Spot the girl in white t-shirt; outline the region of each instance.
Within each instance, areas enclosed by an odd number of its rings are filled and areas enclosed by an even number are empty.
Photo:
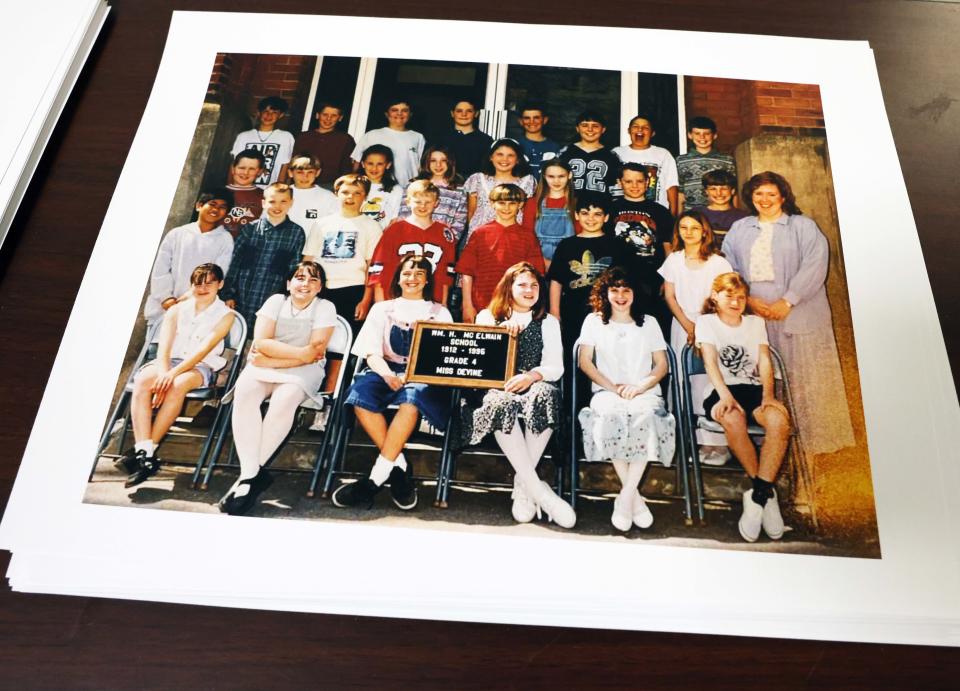
[[[375,144],[364,150],[361,163],[365,175],[370,181],[370,188],[360,212],[374,220],[384,229],[398,217],[403,194],[402,188],[398,183],[393,170],[393,152],[388,146]]]
[[[775,398],[773,369],[764,320],[757,315],[745,315],[749,287],[738,273],[730,272],[718,276],[714,281],[695,328],[696,345],[701,349],[706,370],[710,381],[703,404],[707,418],[718,422],[724,429],[730,448],[752,481],[752,488],[743,493],[743,513],[739,522],[740,535],[748,542],[755,542],[762,530],[773,540],[781,539],[784,529],[774,484],[786,451],[790,432],[789,416],[785,407]],[[746,427],[753,421],[764,428],[765,434],[759,456]]]
[[[319,297],[326,281],[323,268],[314,261],[301,261],[287,284],[288,295],[277,294],[269,297],[257,313],[253,341],[246,364],[233,391],[232,429],[241,475],[219,503],[221,511],[233,515],[241,515],[252,509],[258,495],[273,483],[266,466],[291,429],[297,409],[306,398],[318,396],[324,379],[326,348],[336,324],[336,312],[332,303]],[[270,399],[267,413],[261,416],[261,405],[266,398]]]
[[[647,529],[653,522],[653,516],[638,490],[649,461],[660,461],[667,465],[672,462],[675,446],[675,419],[665,410],[659,383],[668,371],[666,348],[658,323],[650,316],[644,315],[631,279],[623,269],[616,267],[601,274],[591,290],[591,302],[594,312],[584,320],[580,336],[579,367],[592,381],[593,396],[589,408],[584,408],[578,416],[583,430],[585,457],[587,461],[611,461],[621,483],[621,489],[614,503],[611,522],[618,530],[627,531],[633,525]]]
[[[316,185],[316,180],[321,171],[321,164],[315,156],[306,153],[294,155],[287,167],[287,172],[293,193],[293,203],[288,212],[288,217],[303,228],[306,237],[308,236],[310,227],[315,220],[339,212],[340,206],[336,196],[328,190]]]
[[[334,506],[371,508],[377,494],[388,481],[393,502],[402,510],[412,510],[417,505],[417,491],[412,467],[403,454],[404,445],[418,426],[422,414],[434,428],[445,429],[449,416],[449,395],[444,389],[426,384],[405,382],[405,372],[416,321],[452,322],[452,318],[446,307],[427,298],[433,295],[433,270],[429,258],[411,253],[401,258],[389,287],[390,299],[379,302],[372,307],[352,349],[353,354],[366,362],[367,368],[356,377],[347,394],[344,404],[352,406],[357,419],[379,450],[379,454],[367,478],[337,488],[331,498]],[[388,425],[384,412],[391,406],[398,406],[397,412]]]
[[[713,280],[719,275],[733,270],[729,262],[720,254],[711,225],[700,211],[684,211],[676,220],[670,253],[657,273],[664,277],[664,298],[673,315],[670,337],[671,346],[679,358],[684,346],[694,342],[694,328],[705,300],[709,297]],[[724,436],[704,430],[697,430],[701,463],[708,465],[723,465],[730,458]],[[691,377],[692,398],[697,407],[702,400],[704,388],[708,381],[705,374]],[[699,415],[703,410],[694,410]]]
[[[191,296],[170,306],[164,315],[159,334],[157,358],[142,367],[135,376],[130,406],[130,412],[136,445],[118,461],[131,473],[125,485],[131,487],[140,484],[158,471],[160,462],[154,452],[179,413],[188,392],[196,388],[213,386],[216,372],[227,363],[222,356],[224,341],[234,322],[234,314],[218,297],[224,278],[223,270],[217,264],[207,263],[195,268],[191,275]]]

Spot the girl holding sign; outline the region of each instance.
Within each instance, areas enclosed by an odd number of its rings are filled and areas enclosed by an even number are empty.
[[[555,427],[561,422],[559,381],[563,373],[563,352],[559,321],[546,312],[546,294],[542,287],[543,277],[529,262],[520,262],[508,268],[494,290],[490,305],[477,315],[476,324],[503,326],[518,338],[515,375],[508,380],[502,389],[490,389],[476,405],[467,404],[462,411],[462,442],[475,445],[491,432],[515,471],[512,513],[517,522],[529,522],[542,511],[561,527],[572,528],[577,520],[574,510],[538,477],[536,467]],[[522,417],[524,429],[519,426]]]
[[[367,368],[355,379],[344,402],[353,406],[357,419],[380,451],[368,477],[354,483],[340,486],[332,495],[332,501],[337,507],[372,506],[376,495],[388,480],[393,501],[400,510],[411,510],[417,505],[417,492],[412,466],[403,456],[404,445],[418,425],[422,414],[434,428],[445,429],[449,414],[447,394],[441,387],[405,382],[405,372],[416,321],[452,322],[452,318],[445,306],[427,299],[433,292],[433,270],[429,259],[421,255],[407,254],[400,260],[389,287],[390,299],[377,303],[372,307],[352,349],[353,354],[366,360]],[[399,406],[389,426],[383,413],[390,406]]]

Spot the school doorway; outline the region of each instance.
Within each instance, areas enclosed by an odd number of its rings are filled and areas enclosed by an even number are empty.
[[[675,154],[683,152],[679,82],[678,76],[634,72],[527,65],[382,58],[319,56],[309,99],[315,106],[323,100],[335,100],[344,107],[343,126],[356,139],[371,129],[387,126],[384,113],[388,100],[399,97],[409,101],[413,111],[408,127],[422,133],[429,142],[452,127],[450,113],[453,99],[472,98],[481,109],[476,127],[495,138],[523,136],[518,120],[520,109],[529,102],[539,102],[546,110],[550,120],[544,129],[547,136],[563,144],[576,140],[576,116],[585,109],[598,110],[608,122],[602,143],[609,148],[629,142],[626,132],[630,119],[640,111],[651,113],[657,119],[657,135],[653,141]],[[303,129],[313,126],[311,120],[315,107],[305,119]]]

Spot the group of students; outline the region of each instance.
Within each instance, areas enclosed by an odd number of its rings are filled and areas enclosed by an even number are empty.
[[[271,169],[240,134],[228,186],[199,195],[196,221],[168,232],[157,255],[145,314],[151,323],[163,317],[158,358],[137,373],[133,398],[135,446],[120,459],[130,471],[129,487],[156,473],[155,449],[189,389],[210,384],[234,310],[254,325],[252,345],[234,392],[233,433],[242,471],[219,505],[228,514],[245,514],[272,480],[265,465],[290,431],[298,405],[321,389],[327,345],[339,313],[351,322],[356,334],[353,353],[367,364],[344,399],[380,451],[367,478],[338,487],[331,498],[336,506],[371,506],[379,490],[388,485],[395,505],[407,511],[417,505],[416,484],[402,449],[422,417],[442,431],[451,415],[443,389],[403,381],[414,323],[454,320],[504,326],[518,338],[517,372],[502,388],[465,395],[459,415],[460,445],[475,444],[492,434],[515,471],[512,513],[522,523],[543,512],[564,528],[576,524],[574,510],[536,475],[536,465],[563,416],[558,384],[576,344],[580,345],[579,369],[591,382],[593,395],[579,415],[587,460],[612,462],[621,483],[610,521],[619,530],[650,527],[654,518],[638,490],[649,461],[672,462],[675,440],[675,419],[664,407],[659,385],[667,370],[665,333],[677,354],[688,343],[700,347],[708,374],[695,383],[693,396],[707,417],[723,425],[725,436],[701,438],[703,462],[724,464],[729,448],[751,478],[739,526],[745,540],[782,537],[783,526],[774,485],[791,429],[786,410],[774,397],[767,323],[779,338],[798,302],[825,303],[826,241],[810,219],[800,214],[786,179],[774,173],[760,173],[744,185],[745,210],[735,209],[736,178],[712,147],[717,128],[706,117],[691,120],[692,168],[701,172],[699,198],[692,186],[672,187],[665,158],[655,150],[656,165],[629,158],[651,148],[652,124],[644,115],[631,120],[629,153],[607,160],[596,146],[604,129],[600,115],[586,111],[577,121],[580,141],[565,148],[542,146],[530,157],[519,142],[503,138],[478,147],[476,130],[455,135],[454,143],[486,155],[462,185],[453,144],[426,147],[405,128],[410,106],[401,100],[387,109],[389,127],[367,133],[351,153],[359,169],[335,178],[332,194],[317,184],[323,166],[315,153],[294,151],[285,163],[278,152]],[[255,219],[238,212],[237,195],[262,180],[262,212]],[[255,136],[264,144],[283,104],[262,102]],[[329,104],[318,110],[319,142],[334,129],[341,112]],[[775,344],[801,367],[810,349],[801,338]],[[520,124],[537,134],[548,119],[541,109],[524,109]],[[459,100],[451,113],[455,123],[472,125],[476,108]],[[767,430],[759,456],[746,430],[753,421]],[[707,205],[671,215],[672,207],[699,199]],[[729,261],[721,251],[726,222],[731,222]],[[782,257],[786,244],[799,247],[797,258]],[[340,136],[337,157],[344,166],[346,141]],[[823,328],[814,346],[823,357]],[[419,175],[409,164],[419,149]],[[389,422],[383,413],[392,405],[398,410]],[[749,297],[756,281],[761,295]],[[272,181],[286,174],[292,183]]]

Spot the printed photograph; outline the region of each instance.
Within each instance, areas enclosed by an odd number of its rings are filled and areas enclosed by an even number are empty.
[[[196,128],[150,273],[142,277],[143,299],[98,448],[92,450],[84,502],[101,505],[295,520],[344,522],[622,543],[628,549],[648,544],[881,559],[858,366],[829,151],[830,132],[817,85],[551,66],[364,57],[219,53],[203,101],[182,106]],[[408,370],[481,379],[504,365],[472,331],[433,329],[430,348],[410,349],[418,321],[496,327],[515,342],[515,367],[496,387],[410,382]]]

